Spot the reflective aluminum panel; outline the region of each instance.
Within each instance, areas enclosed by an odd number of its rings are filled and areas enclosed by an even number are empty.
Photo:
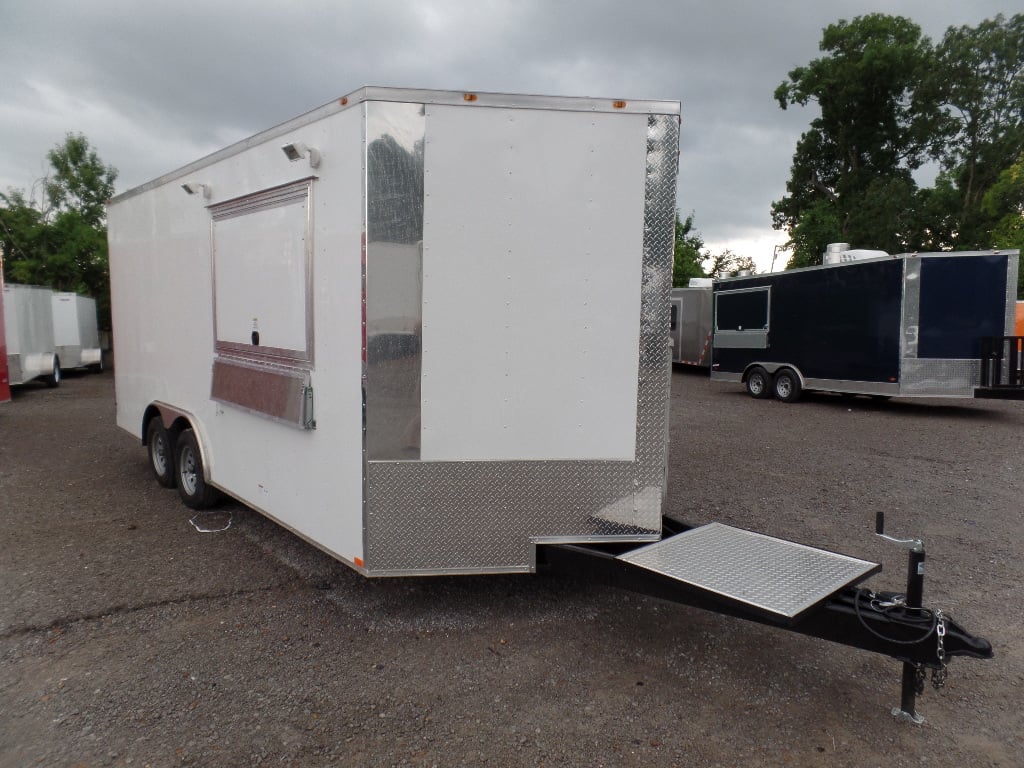
[[[419,459],[422,298],[422,260],[424,177],[423,157],[425,121],[422,105],[373,102],[366,104],[366,263],[365,267],[366,375],[366,450],[368,459]]]

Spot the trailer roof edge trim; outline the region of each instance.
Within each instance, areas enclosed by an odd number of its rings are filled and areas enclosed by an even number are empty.
[[[819,264],[791,269],[784,269],[779,271],[715,278],[715,285],[736,281],[745,281],[777,275],[800,273],[811,271],[844,268],[870,263],[876,263],[882,261],[911,261],[916,259],[931,258],[990,256],[1020,256],[1020,250],[1016,248],[995,248],[987,250],[944,251],[903,253],[839,263],[827,264]]]
[[[463,106],[471,108],[542,108],[550,110],[662,115],[680,115],[680,101],[670,101],[534,95],[468,91],[456,91],[366,86],[319,107],[249,137],[111,198],[107,205],[115,204],[193,173],[214,163],[234,156],[254,146],[261,144],[339,112],[367,102],[389,102]]]

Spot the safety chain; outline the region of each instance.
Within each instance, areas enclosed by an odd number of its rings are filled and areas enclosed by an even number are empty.
[[[932,684],[935,689],[940,690],[945,685],[948,675],[948,669],[945,661],[946,655],[944,645],[944,638],[946,634],[946,620],[941,610],[937,609],[935,613],[937,644],[937,659],[939,663],[939,667],[933,670],[932,677]]]

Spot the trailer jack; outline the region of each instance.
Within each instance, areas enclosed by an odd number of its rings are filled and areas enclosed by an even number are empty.
[[[926,671],[931,668],[933,685],[938,688],[944,684],[949,662],[955,655],[988,660],[993,654],[990,642],[971,634],[942,612],[922,607],[924,548],[919,539],[901,540],[885,536],[882,515],[876,519],[876,533],[909,549],[906,593],[873,592],[855,584],[882,566],[717,524],[692,527],[664,517],[662,541],[636,547],[626,544],[537,544],[538,571],[570,578],[584,577],[606,585],[774,627],[889,656],[903,663],[900,706],[893,709],[894,716],[917,724],[924,720],[916,711],[916,698],[924,689]],[[801,596],[789,592],[807,572],[822,573],[821,564],[847,566],[850,582],[823,594],[808,585]],[[721,548],[713,552],[711,567],[705,571],[692,555],[698,549],[717,542],[745,547],[734,560]],[[796,568],[762,585],[765,570],[777,570],[791,547]],[[759,563],[755,548],[761,548],[765,554]]]
[[[876,515],[876,535],[889,542],[908,550],[907,580],[905,595],[896,597],[897,603],[889,603],[907,613],[916,613],[930,622],[931,626],[922,641],[930,638],[933,632],[935,637],[937,667],[933,667],[932,681],[937,690],[944,685],[947,673],[945,639],[948,633],[947,619],[940,610],[933,611],[923,608],[923,591],[925,551],[923,541],[919,539],[899,539],[885,534],[884,512],[879,510]],[[916,710],[916,696],[924,692],[925,668],[921,663],[903,661],[900,706],[893,709],[892,714],[899,719],[916,724],[924,723],[924,718]]]

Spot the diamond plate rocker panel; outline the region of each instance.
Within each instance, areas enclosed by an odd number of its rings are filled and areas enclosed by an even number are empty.
[[[863,579],[881,569],[878,564],[716,523],[712,523],[621,555],[619,559],[770,614],[792,619],[837,591]]]

